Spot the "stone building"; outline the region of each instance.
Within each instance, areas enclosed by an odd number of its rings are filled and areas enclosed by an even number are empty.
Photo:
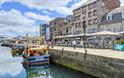
[[[74,23],[74,19],[73,15],[70,15],[66,17],[67,23],[67,33],[65,34],[69,35],[72,35],[73,33]]]
[[[50,21],[50,26],[51,32],[53,37],[66,35],[65,33],[64,35],[63,28],[65,32],[65,29],[64,29],[67,23],[67,22],[65,18],[55,18],[54,20]]]
[[[118,0],[89,0],[86,2],[81,6],[73,10],[74,20],[74,33],[75,35],[83,33],[83,27],[82,22],[85,21],[86,21],[87,28],[86,31],[88,33],[93,33],[98,31],[102,17],[103,17],[103,15],[114,9],[118,7],[120,7],[120,1]]]
[[[108,13],[104,15],[101,21],[100,30],[101,31],[106,31],[119,32],[124,31],[124,6],[122,6],[120,7],[115,9]]]

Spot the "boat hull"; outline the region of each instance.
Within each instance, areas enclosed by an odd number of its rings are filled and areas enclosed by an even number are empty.
[[[49,65],[49,61],[50,55],[42,55],[40,56],[34,56],[29,58],[28,61],[24,61],[23,64],[26,66],[30,66],[28,67],[35,66],[40,66],[45,65]]]

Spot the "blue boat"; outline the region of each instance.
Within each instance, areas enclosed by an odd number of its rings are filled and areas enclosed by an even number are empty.
[[[39,66],[49,64],[50,56],[50,54],[48,54],[48,48],[45,46],[41,46],[43,47],[40,46],[38,47],[32,47],[34,48],[31,47],[29,48],[26,54],[27,54],[27,57],[24,58],[24,62],[23,63],[24,65],[28,65],[29,67],[32,66]]]
[[[42,55],[40,56],[33,56],[29,58],[29,64],[30,66],[43,65],[49,64],[49,61],[50,55]]]

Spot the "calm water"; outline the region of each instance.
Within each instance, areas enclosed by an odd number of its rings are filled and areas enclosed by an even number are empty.
[[[9,48],[4,47],[0,47],[0,78],[28,78],[26,77],[31,78],[94,78],[94,77],[87,75],[83,73],[78,72],[67,68],[56,64],[53,64],[48,67],[43,69],[44,68],[30,68],[27,72],[23,67],[21,63],[22,59],[23,58],[17,57],[15,57],[13,58],[10,51],[12,50]]]

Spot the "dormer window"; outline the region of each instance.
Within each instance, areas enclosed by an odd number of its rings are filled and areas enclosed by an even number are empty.
[[[122,11],[122,18],[124,18],[124,13]]]
[[[112,19],[112,15],[108,16],[107,17],[107,21],[111,21]]]

